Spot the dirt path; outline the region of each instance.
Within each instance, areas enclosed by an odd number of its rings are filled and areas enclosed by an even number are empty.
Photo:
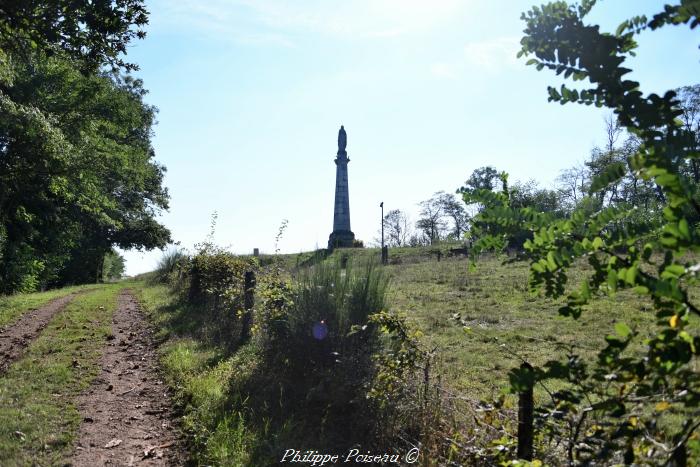
[[[78,399],[78,407],[83,418],[78,437],[77,447],[71,465],[82,466],[116,465],[121,466],[138,465],[161,466],[183,464],[183,458],[177,431],[172,422],[173,418],[167,387],[159,378],[156,353],[151,331],[142,315],[137,301],[129,292],[123,291],[118,298],[118,308],[113,315],[112,334],[108,339],[101,362],[102,370],[91,386]]]
[[[10,365],[21,357],[25,349],[40,333],[57,313],[61,311],[69,303],[81,292],[76,292],[56,299],[34,310],[26,312],[15,322],[6,326],[5,328],[0,328],[0,374],[4,373]]]

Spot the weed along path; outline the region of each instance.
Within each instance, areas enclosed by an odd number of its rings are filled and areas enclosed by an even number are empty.
[[[112,324],[101,359],[101,372],[93,381],[90,387],[78,397],[77,403],[82,419],[71,464],[75,466],[127,465],[179,465],[184,463],[177,430],[173,425],[173,418],[167,386],[159,379],[155,346],[151,331],[142,315],[138,302],[128,290],[123,290],[117,298],[117,308],[112,317]]]
[[[0,374],[3,374],[13,362],[19,359],[32,341],[34,341],[55,315],[66,307],[75,297],[78,293],[74,293],[58,298],[41,307],[23,314],[17,322],[0,329]]]

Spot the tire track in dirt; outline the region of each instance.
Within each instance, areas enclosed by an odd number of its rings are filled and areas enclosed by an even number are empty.
[[[76,292],[57,298],[38,308],[24,313],[18,320],[4,328],[0,328],[0,374],[4,373],[14,361],[18,360],[32,341],[36,339],[42,331],[56,314],[62,310],[79,294],[85,292]]]
[[[141,312],[138,302],[129,291],[122,291],[118,297],[118,307],[112,318],[112,333],[108,339],[101,361],[101,373],[77,400],[78,407],[83,418],[71,465],[82,467],[106,465],[133,466],[150,466],[181,465],[185,462],[178,431],[173,425],[173,416],[167,387],[160,378],[157,363],[157,356],[152,332]]]

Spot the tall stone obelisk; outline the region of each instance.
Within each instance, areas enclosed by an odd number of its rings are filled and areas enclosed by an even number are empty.
[[[338,149],[337,156],[335,160],[336,166],[336,180],[333,230],[329,238],[328,248],[331,250],[337,247],[352,247],[355,236],[351,230],[350,223],[349,195],[348,188],[348,172],[347,165],[349,161],[346,150],[347,140],[347,136],[342,124],[338,136]]]

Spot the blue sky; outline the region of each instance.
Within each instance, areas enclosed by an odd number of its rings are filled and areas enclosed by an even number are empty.
[[[169,168],[165,181],[171,195],[171,209],[161,218],[182,246],[190,249],[208,235],[211,213],[218,211],[215,241],[237,253],[250,253],[255,246],[266,252],[274,251],[274,239],[282,219],[290,221],[279,246],[282,252],[298,252],[325,246],[332,228],[337,131],[342,123],[348,133],[349,181],[352,229],[360,240],[373,241],[379,226],[379,201],[384,201],[386,209],[402,209],[417,217],[417,204],[438,190],[455,191],[475,168],[490,164],[511,174],[513,180],[533,179],[550,186],[560,171],[586,159],[592,147],[603,142],[603,110],[590,107],[547,103],[546,86],[558,82],[549,72],[539,72],[515,58],[524,26],[519,15],[533,3],[527,1],[443,0],[208,0],[153,0],[146,2],[151,14],[147,37],[129,48],[128,59],[141,65],[138,74],[150,91],[147,102],[160,108],[153,142],[158,160]],[[684,26],[640,35],[638,56],[628,63],[645,92],[659,92],[700,81],[699,35]],[[658,12],[664,2],[637,0],[600,2],[589,19],[611,31],[629,15]],[[152,270],[162,252],[126,252],[128,275]]]

